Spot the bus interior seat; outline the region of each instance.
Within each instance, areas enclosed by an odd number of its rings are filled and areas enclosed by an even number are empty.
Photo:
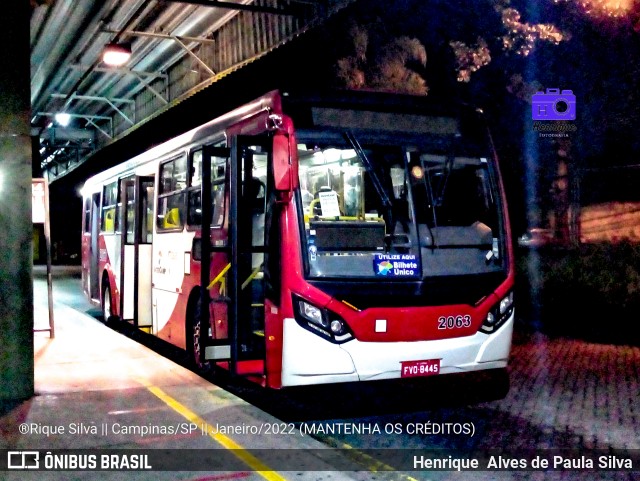
[[[115,209],[110,209],[105,213],[104,224],[104,230],[107,232],[114,232],[115,228],[115,219],[114,221],[115,213]]]
[[[172,228],[181,227],[180,213],[178,208],[171,208],[165,215],[163,221],[163,228]]]

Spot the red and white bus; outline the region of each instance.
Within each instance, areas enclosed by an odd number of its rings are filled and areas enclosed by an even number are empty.
[[[88,179],[83,189],[82,283],[89,298],[102,307],[106,319],[125,321],[190,352],[199,369],[225,369],[272,388],[493,370],[504,374],[510,351],[514,319],[514,264],[505,199],[495,154],[480,112],[464,106],[436,106],[426,98],[357,92],[301,96],[274,91]]]

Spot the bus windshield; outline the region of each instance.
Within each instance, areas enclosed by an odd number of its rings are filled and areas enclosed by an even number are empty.
[[[304,248],[308,278],[370,278],[383,277],[396,280],[420,280],[428,277],[489,273],[504,270],[503,228],[500,218],[500,194],[490,152],[475,144],[463,143],[459,135],[431,135],[424,133],[308,129],[298,132],[298,145],[300,188],[299,198],[301,221],[304,225]]]

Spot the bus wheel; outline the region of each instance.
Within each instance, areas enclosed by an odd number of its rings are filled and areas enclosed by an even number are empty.
[[[483,401],[487,402],[492,401],[500,400],[506,397],[510,388],[510,379],[509,374],[506,368],[495,369],[485,372],[486,378],[482,392]]]
[[[212,365],[210,361],[204,361],[202,355],[205,348],[203,341],[206,335],[206,327],[202,327],[201,316],[201,303],[199,299],[192,310],[191,323],[191,344],[192,348],[191,355],[191,359],[197,371],[203,374],[210,372],[212,369]]]
[[[103,319],[105,323],[112,323],[116,321],[118,317],[113,314],[113,308],[110,287],[108,280],[103,283],[102,302],[102,307]]]

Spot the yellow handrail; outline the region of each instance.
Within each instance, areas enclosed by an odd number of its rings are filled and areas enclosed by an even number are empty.
[[[208,290],[212,289],[215,285],[216,283],[221,282],[221,281],[223,277],[227,272],[230,269],[231,265],[229,262],[222,270],[210,283],[207,288]]]
[[[260,271],[262,267],[262,265],[260,265],[255,268],[249,276],[244,282],[241,286],[241,290],[245,289],[245,288],[257,275]]]
[[[320,201],[320,199],[318,198],[314,198],[310,203],[308,207],[308,213],[309,217],[313,217],[313,212],[315,205],[319,203]]]
[[[221,283],[220,291],[221,295],[225,295],[222,293],[225,288],[225,281],[224,276],[231,267],[231,263],[228,263],[222,270],[210,283],[207,288],[209,290],[213,288],[217,283]],[[263,265],[260,265],[255,268],[241,286],[241,289],[244,289],[257,275],[260,271]]]

